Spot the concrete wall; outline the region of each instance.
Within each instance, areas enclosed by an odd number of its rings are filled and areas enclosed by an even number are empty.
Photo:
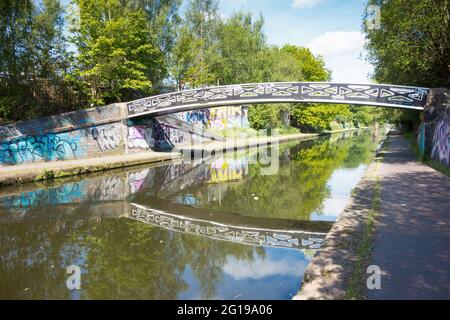
[[[221,139],[221,137],[208,132],[207,128],[248,126],[247,113],[240,107],[228,107],[186,112],[154,118],[147,117],[127,119],[127,112],[125,104],[113,104],[104,107],[83,110],[0,126],[0,166],[52,161],[78,159],[108,155],[135,153],[147,150],[168,150],[177,146]],[[221,122],[221,127],[215,124]]]
[[[121,153],[124,149],[125,143],[123,136],[123,113],[120,105],[115,104],[104,107],[84,110],[38,119],[0,126],[0,165],[11,165],[36,162],[74,159]]]
[[[441,88],[431,89],[431,94],[429,95],[427,104],[424,111],[424,117],[418,133],[418,143],[421,153],[450,167],[450,90]]]

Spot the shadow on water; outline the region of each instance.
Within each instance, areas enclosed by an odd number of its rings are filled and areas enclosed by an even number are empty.
[[[283,144],[278,149],[278,171],[271,175],[261,175],[261,169],[266,165],[258,162],[261,150],[244,150],[196,161],[178,160],[166,165],[141,167],[38,184],[30,184],[3,190],[0,194],[0,298],[27,299],[98,299],[102,298],[141,299],[189,299],[193,298],[220,299],[289,299],[299,288],[303,272],[345,204],[369,161],[379,139],[369,130],[308,141]],[[66,267],[76,264],[82,269],[80,290],[68,291]]]

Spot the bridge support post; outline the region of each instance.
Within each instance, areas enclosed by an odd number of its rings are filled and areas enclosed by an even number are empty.
[[[418,136],[419,148],[424,156],[437,160],[450,167],[450,90],[443,88],[435,88],[430,91],[427,102],[424,108],[423,122]]]

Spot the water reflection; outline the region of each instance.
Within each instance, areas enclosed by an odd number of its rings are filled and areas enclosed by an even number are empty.
[[[27,299],[99,299],[104,298],[141,299],[214,298],[240,299],[259,298],[287,299],[298,290],[303,272],[310,258],[320,245],[350,192],[361,176],[379,139],[370,132],[360,132],[309,141],[280,145],[279,169],[277,175],[267,176],[261,175],[261,164],[256,162],[257,152],[248,150],[195,162],[183,161],[156,167],[144,167],[5,189],[0,194],[0,298]],[[73,263],[82,267],[81,291],[69,291],[66,286],[66,267]]]

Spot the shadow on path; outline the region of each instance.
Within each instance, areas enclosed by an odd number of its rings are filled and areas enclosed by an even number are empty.
[[[381,290],[369,290],[368,299],[450,299],[450,178],[415,160],[415,155],[410,149],[409,144],[402,136],[396,135],[389,138],[389,150],[385,155],[379,173],[382,185],[381,198],[381,214],[378,216],[374,242],[374,247],[371,264],[377,265],[382,269]]]

